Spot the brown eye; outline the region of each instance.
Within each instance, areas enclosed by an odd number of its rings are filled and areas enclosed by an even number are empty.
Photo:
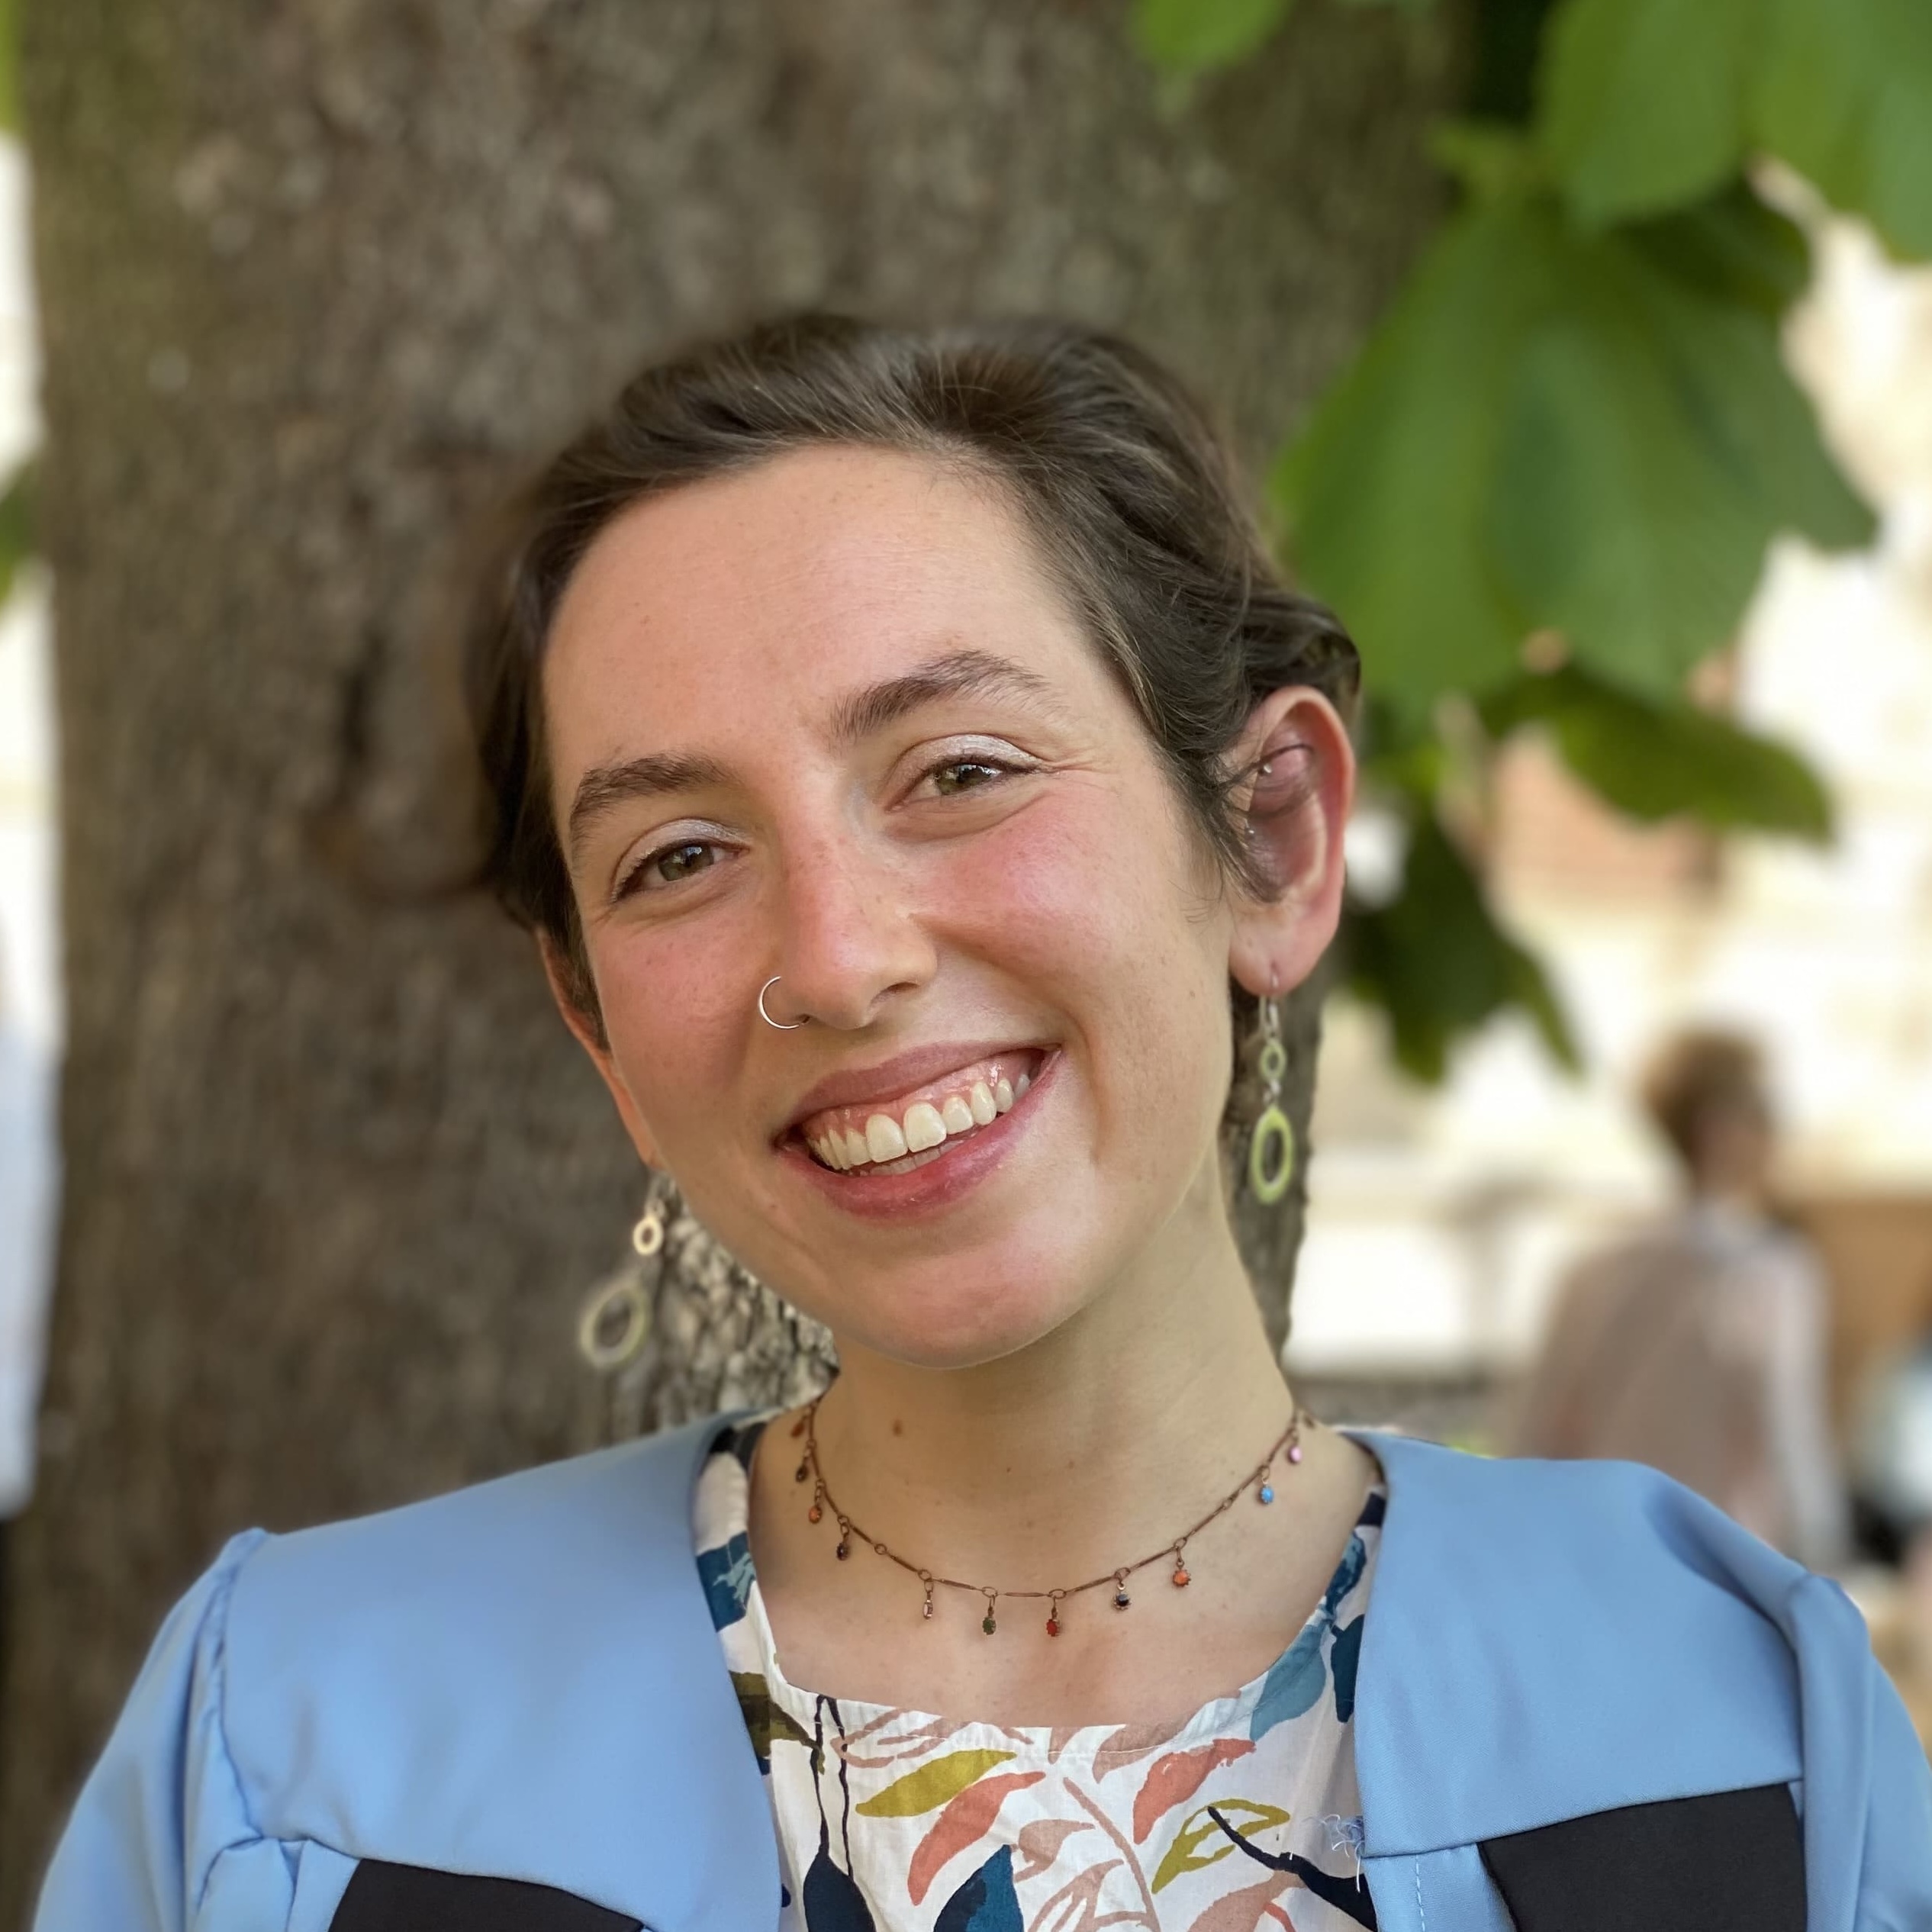
[[[675,884],[704,869],[715,861],[714,848],[707,843],[694,842],[671,847],[654,855],[643,869],[655,883]]]
[[[618,899],[626,898],[634,893],[662,890],[678,884],[715,865],[719,849],[708,841],[686,841],[661,848],[645,857],[623,878],[614,895]]]
[[[956,761],[937,767],[931,775],[935,790],[942,796],[952,796],[977,788],[1005,774],[1001,767],[977,761]]]

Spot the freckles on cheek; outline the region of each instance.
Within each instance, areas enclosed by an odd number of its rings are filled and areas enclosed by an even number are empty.
[[[728,961],[704,950],[639,944],[620,945],[600,953],[594,961],[610,1048],[632,1093],[649,1118],[666,1125],[717,1096],[729,1075],[744,1029],[733,1000],[738,979]]]
[[[1138,822],[1129,803],[1109,789],[1095,787],[1023,814],[993,837],[964,845],[948,868],[941,899],[947,923],[993,961],[1023,974],[1037,974],[1049,998],[1076,993],[1090,1015],[1120,1003],[1141,1009],[1174,979],[1199,970],[1191,958],[1201,941],[1187,884],[1175,877],[1170,828]]]

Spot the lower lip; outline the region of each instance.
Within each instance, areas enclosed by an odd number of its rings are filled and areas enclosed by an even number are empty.
[[[780,1148],[780,1155],[820,1192],[829,1202],[844,1211],[871,1220],[896,1221],[942,1211],[955,1205],[1000,1167],[1031,1121],[1036,1104],[1055,1079],[1061,1055],[1055,1050],[1048,1053],[1022,1096],[1017,1096],[1013,1108],[990,1124],[942,1152],[939,1158],[899,1174],[838,1173],[823,1167],[802,1148],[788,1143]]]

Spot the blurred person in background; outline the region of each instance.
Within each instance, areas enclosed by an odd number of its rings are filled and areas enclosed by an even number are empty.
[[[1847,1553],[1848,1515],[1826,1407],[1826,1296],[1821,1270],[1807,1242],[1774,1217],[1769,1198],[1776,1133],[1760,1049],[1753,1040],[1728,1031],[1698,1029],[1666,1041],[1647,1067],[1641,1088],[1644,1107],[1679,1164],[1684,1198],[1663,1222],[1578,1263],[1559,1290],[1547,1339],[1522,1393],[1511,1447],[1521,1456],[1618,1459],[1648,1463],[1702,1493],[1767,1541],[1814,1569],[1842,1562]]]

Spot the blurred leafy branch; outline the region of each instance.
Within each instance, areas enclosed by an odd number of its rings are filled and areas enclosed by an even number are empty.
[[[1806,235],[1760,195],[1750,171],[1766,157],[1786,164],[1839,210],[1866,219],[1895,257],[1932,259],[1932,5],[1914,0],[1481,0],[1471,118],[1438,130],[1436,157],[1460,185],[1460,202],[1354,364],[1327,392],[1275,469],[1272,495],[1299,579],[1345,613],[1369,668],[1364,787],[1406,839],[1402,881],[1384,903],[1352,905],[1345,948],[1351,987],[1387,1014],[1400,1062],[1421,1078],[1440,1079],[1454,1042],[1506,1008],[1527,1013],[1559,1058],[1575,1064],[1575,1044],[1542,966],[1497,923],[1481,887],[1482,800],[1497,753],[1518,733],[1541,732],[1576,777],[1623,814],[1828,839],[1832,816],[1824,787],[1795,752],[1688,700],[1689,674],[1730,644],[1775,535],[1792,531],[1830,550],[1869,543],[1876,520],[1835,465],[1780,353],[1781,325],[1812,272]],[[1183,82],[1245,60],[1283,25],[1293,0],[1135,0],[1132,31],[1147,57]]]

